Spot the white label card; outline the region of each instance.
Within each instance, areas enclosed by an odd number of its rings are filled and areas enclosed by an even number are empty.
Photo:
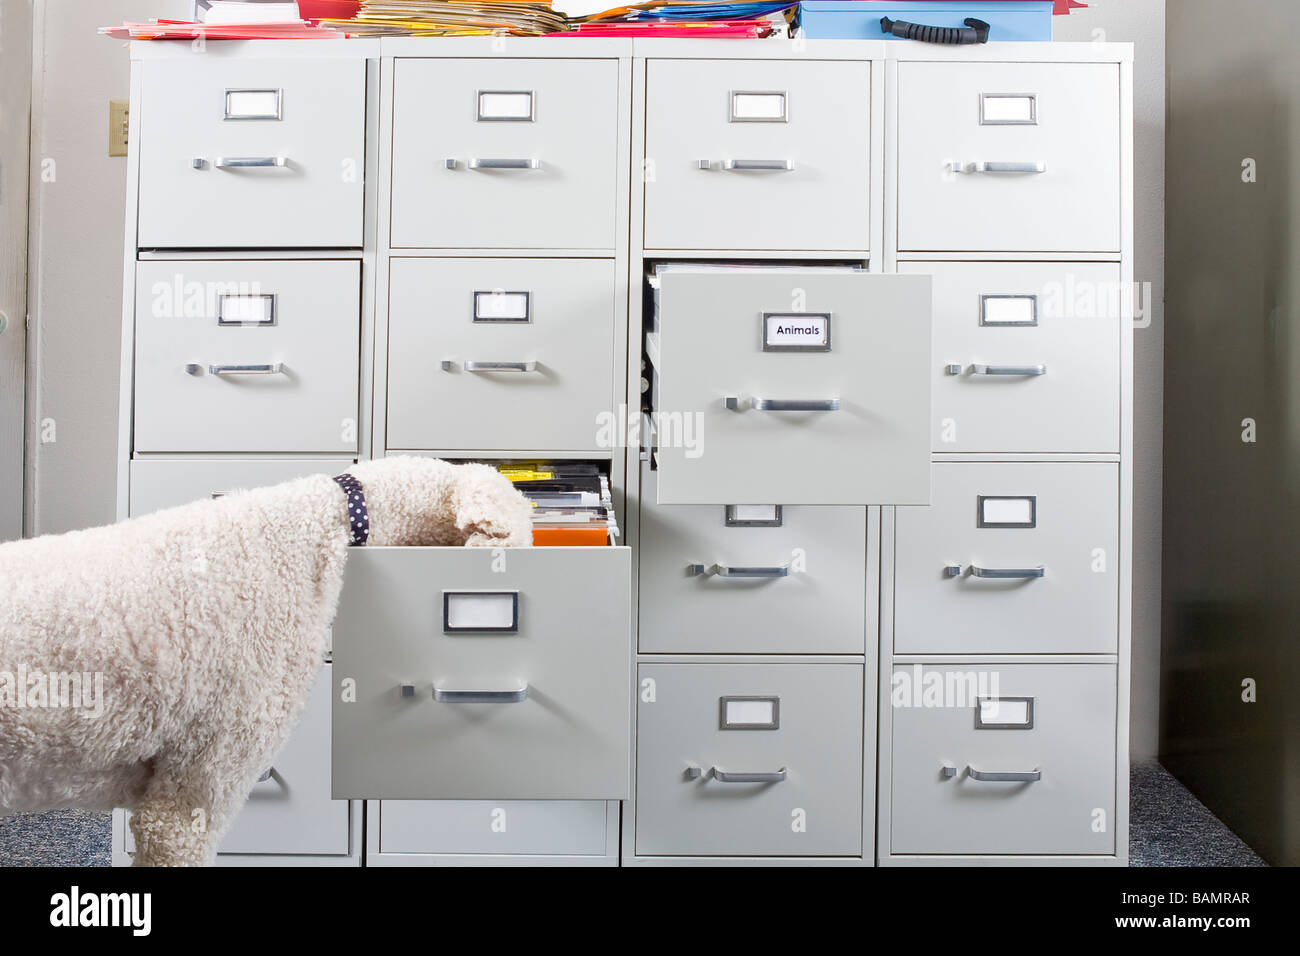
[[[444,626],[446,630],[473,630],[514,631],[518,628],[517,611],[517,594],[513,592],[447,592],[445,596],[445,617]]]
[[[225,117],[232,120],[249,119],[280,119],[281,91],[273,89],[267,90],[226,90]]]
[[[768,726],[774,723],[776,702],[772,699],[760,699],[756,700],[725,700],[724,705],[724,722],[728,727],[751,726]]]
[[[1036,96],[1029,94],[1004,95],[983,94],[981,98],[981,123],[987,125],[1007,124],[1012,125],[1029,125],[1036,124]]]
[[[984,524],[1001,525],[1032,525],[1035,521],[1035,503],[1031,497],[1018,498],[984,498],[981,502],[981,519]]]
[[[219,297],[219,305],[218,322],[224,325],[268,325],[274,323],[274,297],[270,295],[228,295]]]
[[[1037,297],[1030,295],[989,295],[982,298],[981,326],[1037,326]]]
[[[732,521],[772,523],[778,521],[778,505],[732,505],[730,516]]]
[[[483,91],[478,93],[478,120],[502,120],[525,121],[533,119],[533,93],[529,91]]]
[[[764,349],[769,350],[813,350],[830,351],[830,314],[792,313],[788,314],[766,314],[764,318]]]
[[[521,322],[529,320],[529,293],[523,292],[489,291],[491,292],[474,292],[474,319],[480,321],[512,321]]]
[[[754,121],[781,122],[786,120],[786,94],[782,92],[732,92],[731,97],[731,120],[736,121]]]

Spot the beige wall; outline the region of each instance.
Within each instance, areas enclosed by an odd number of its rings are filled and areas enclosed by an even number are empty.
[[[29,310],[32,322],[28,353],[28,436],[26,529],[29,534],[52,533],[110,522],[115,518],[116,448],[126,174],[126,158],[108,156],[108,100],[129,97],[129,62],[126,44],[96,35],[99,26],[154,17],[188,16],[189,0],[36,0],[35,19],[30,193]]]

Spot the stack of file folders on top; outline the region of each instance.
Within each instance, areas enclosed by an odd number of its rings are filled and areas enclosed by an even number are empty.
[[[608,36],[741,37],[763,37],[786,34],[798,8],[798,3],[790,0],[761,0],[757,2],[715,2],[711,0],[649,0],[645,2],[615,8],[589,16],[572,18],[569,22],[571,32],[581,35]]]
[[[322,25],[333,26],[352,35],[464,36],[502,34],[526,36],[562,32],[567,28],[565,15],[552,9],[550,0],[409,0],[362,0],[359,12],[350,19],[323,19]]]
[[[538,462],[502,464],[497,467],[533,505],[533,543],[537,546],[603,546],[612,544],[619,533],[608,478],[595,464]]]
[[[119,26],[101,27],[98,32],[102,35],[121,40],[242,40],[265,39],[345,39],[345,33],[317,25],[301,19],[279,22],[259,20],[244,23],[224,21],[217,23],[168,19],[157,19],[146,22],[125,22]]]

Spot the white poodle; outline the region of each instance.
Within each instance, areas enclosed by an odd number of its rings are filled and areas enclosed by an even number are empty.
[[[98,528],[0,545],[0,812],[68,807],[131,809],[137,865],[210,864],[218,844],[262,771],[277,753],[300,713],[324,656],[326,633],[336,611],[349,544],[350,519],[346,493],[329,475],[319,475],[172,509]],[[530,506],[506,479],[487,465],[456,465],[432,459],[391,458],[359,463],[348,470],[361,484],[368,513],[370,545],[524,546],[531,543]]]

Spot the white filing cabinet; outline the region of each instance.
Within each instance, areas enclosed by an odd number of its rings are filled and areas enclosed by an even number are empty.
[[[614,548],[540,548],[499,555],[432,547],[354,552],[318,701],[285,750],[285,767],[311,766],[303,803],[255,799],[230,846],[240,861],[386,865],[1087,864],[1127,862],[1127,720],[1131,530],[1131,49],[1119,44],[999,44],[963,49],[869,41],[390,38],[339,43],[135,44],[120,499],[122,515],[387,454],[595,462],[610,475],[623,537]],[[513,627],[467,636],[449,626],[446,594],[511,594]],[[370,691],[333,708],[332,754],[322,757],[319,717],[348,677]]]

